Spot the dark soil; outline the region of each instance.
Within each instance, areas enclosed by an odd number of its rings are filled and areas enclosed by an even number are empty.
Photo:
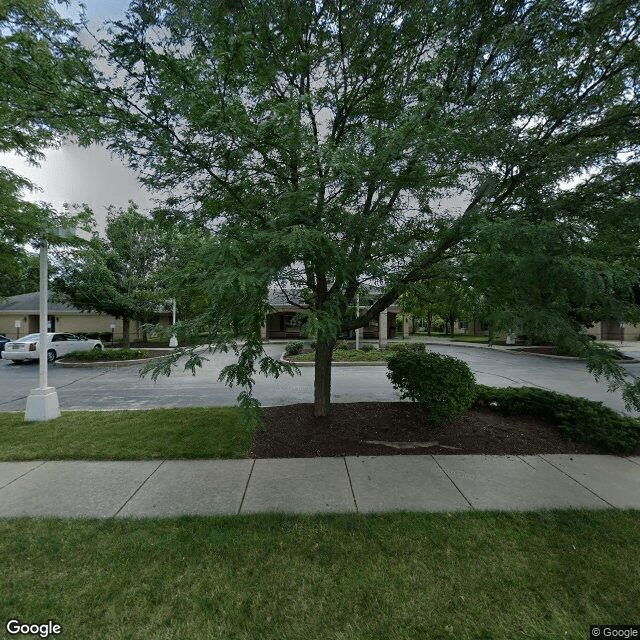
[[[571,443],[565,439],[559,428],[532,417],[503,415],[486,407],[475,407],[459,417],[434,428],[421,419],[414,404],[402,402],[334,403],[327,418],[314,418],[312,404],[301,404],[262,408],[265,429],[258,429],[254,438],[251,455],[258,458],[314,457],[325,456],[368,456],[410,454],[480,454],[525,455],[561,453],[602,453],[590,445]],[[415,443],[409,448],[398,448],[365,442],[374,441],[401,443]],[[427,447],[414,446],[416,443],[437,443]]]

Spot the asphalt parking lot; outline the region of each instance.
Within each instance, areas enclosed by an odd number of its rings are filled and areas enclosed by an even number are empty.
[[[115,367],[103,365],[87,368],[71,368],[54,364],[49,366],[49,384],[57,388],[61,409],[66,410],[84,410],[139,409],[164,407],[211,406],[233,405],[240,388],[230,389],[217,380],[221,369],[234,360],[229,354],[205,354],[209,359],[194,376],[180,368],[169,378],[163,377],[154,382],[148,377],[139,378],[139,366]],[[461,358],[468,363],[480,383],[496,386],[535,386],[601,401],[616,410],[624,412],[624,404],[620,393],[608,393],[606,381],[595,382],[581,361],[556,359],[462,346],[428,345],[431,350]],[[383,401],[399,400],[386,375],[386,367],[334,367],[332,378],[332,402]],[[284,376],[278,379],[256,376],[254,394],[264,406],[309,402],[313,400],[313,368],[304,368],[294,377]],[[0,411],[24,411],[29,390],[38,386],[38,363],[16,365],[2,358],[0,362]],[[277,356],[283,351],[283,344],[268,344],[264,347],[270,355]],[[631,375],[640,376],[640,362],[624,365]]]

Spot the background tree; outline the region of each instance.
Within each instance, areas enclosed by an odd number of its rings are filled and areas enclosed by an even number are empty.
[[[213,3],[134,0],[126,17],[103,44],[115,69],[114,77],[101,79],[110,99],[108,130],[112,147],[140,171],[145,184],[174,193],[168,205],[192,222],[213,231],[204,268],[210,305],[191,327],[213,326],[216,349],[242,339],[238,363],[223,370],[222,379],[245,387],[244,402],[248,406],[255,368],[278,375],[285,367],[264,354],[260,334],[270,286],[277,285],[303,300],[307,326],[316,337],[315,416],[325,416],[329,410],[332,348],[340,331],[367,325],[412,283],[428,282],[438,265],[474,249],[479,237],[510,223],[588,226],[595,212],[585,208],[566,221],[554,205],[562,183],[597,169],[602,179],[591,187],[596,202],[637,187],[636,155],[620,163],[619,152],[637,153],[640,133],[638,26],[635,0],[605,0],[595,3],[554,0],[487,2],[436,0],[426,10],[423,0],[364,0],[352,6],[336,0],[297,2],[286,0]],[[356,290],[369,281],[383,286],[384,292],[359,319],[348,317]],[[585,265],[586,270],[606,268],[605,261]],[[464,205],[452,206],[452,194]]]
[[[86,247],[59,255],[60,269],[52,283],[52,289],[58,298],[82,310],[105,313],[123,319],[123,342],[125,347],[130,347],[130,321],[135,320],[150,323],[160,310],[168,310],[167,293],[158,287],[156,275],[164,257],[162,237],[155,228],[152,221],[139,212],[135,204],[131,203],[127,209],[111,209],[107,218],[105,239],[101,238],[96,232]]]
[[[46,0],[10,0],[0,4],[0,152],[13,152],[35,164],[43,158],[42,149],[59,144],[62,134],[75,134],[81,143],[87,143],[98,121],[99,103],[89,62],[90,55],[77,40],[78,26],[58,15],[53,3]],[[58,226],[80,225],[81,220],[62,212],[55,212],[48,205],[24,201],[25,194],[36,189],[29,181],[0,165],[0,272],[5,280],[20,272],[24,261],[22,246],[42,236],[43,230]],[[13,291],[3,286],[2,292]]]
[[[453,337],[456,320],[472,318],[476,309],[475,300],[475,292],[466,279],[466,274],[458,263],[441,263],[439,270],[433,272],[429,281],[416,283],[403,292],[398,301],[401,310],[416,317],[427,317],[430,334],[433,317],[440,318],[444,323],[444,331]]]
[[[32,292],[39,290],[39,256],[18,247],[11,248],[7,246],[3,254],[4,261],[0,271],[0,298]]]

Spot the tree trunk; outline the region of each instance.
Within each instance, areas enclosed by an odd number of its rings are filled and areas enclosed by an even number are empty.
[[[428,329],[427,333],[430,337],[431,336],[432,330],[432,316],[430,313],[427,317],[427,327]]]
[[[316,344],[315,361],[314,402],[314,417],[324,417],[328,416],[330,407],[331,369],[334,341],[327,342],[318,339]]]
[[[450,333],[450,337],[453,338],[454,336],[454,329],[455,317],[454,315],[450,315],[449,320]]]
[[[130,319],[123,317],[123,344],[124,348],[130,348]]]

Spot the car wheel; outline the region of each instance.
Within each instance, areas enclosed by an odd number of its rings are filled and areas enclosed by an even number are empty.
[[[93,348],[94,351],[102,351],[103,349],[101,345],[95,345]]]
[[[47,351],[47,362],[52,363],[56,360],[57,354],[55,350],[51,349]]]

